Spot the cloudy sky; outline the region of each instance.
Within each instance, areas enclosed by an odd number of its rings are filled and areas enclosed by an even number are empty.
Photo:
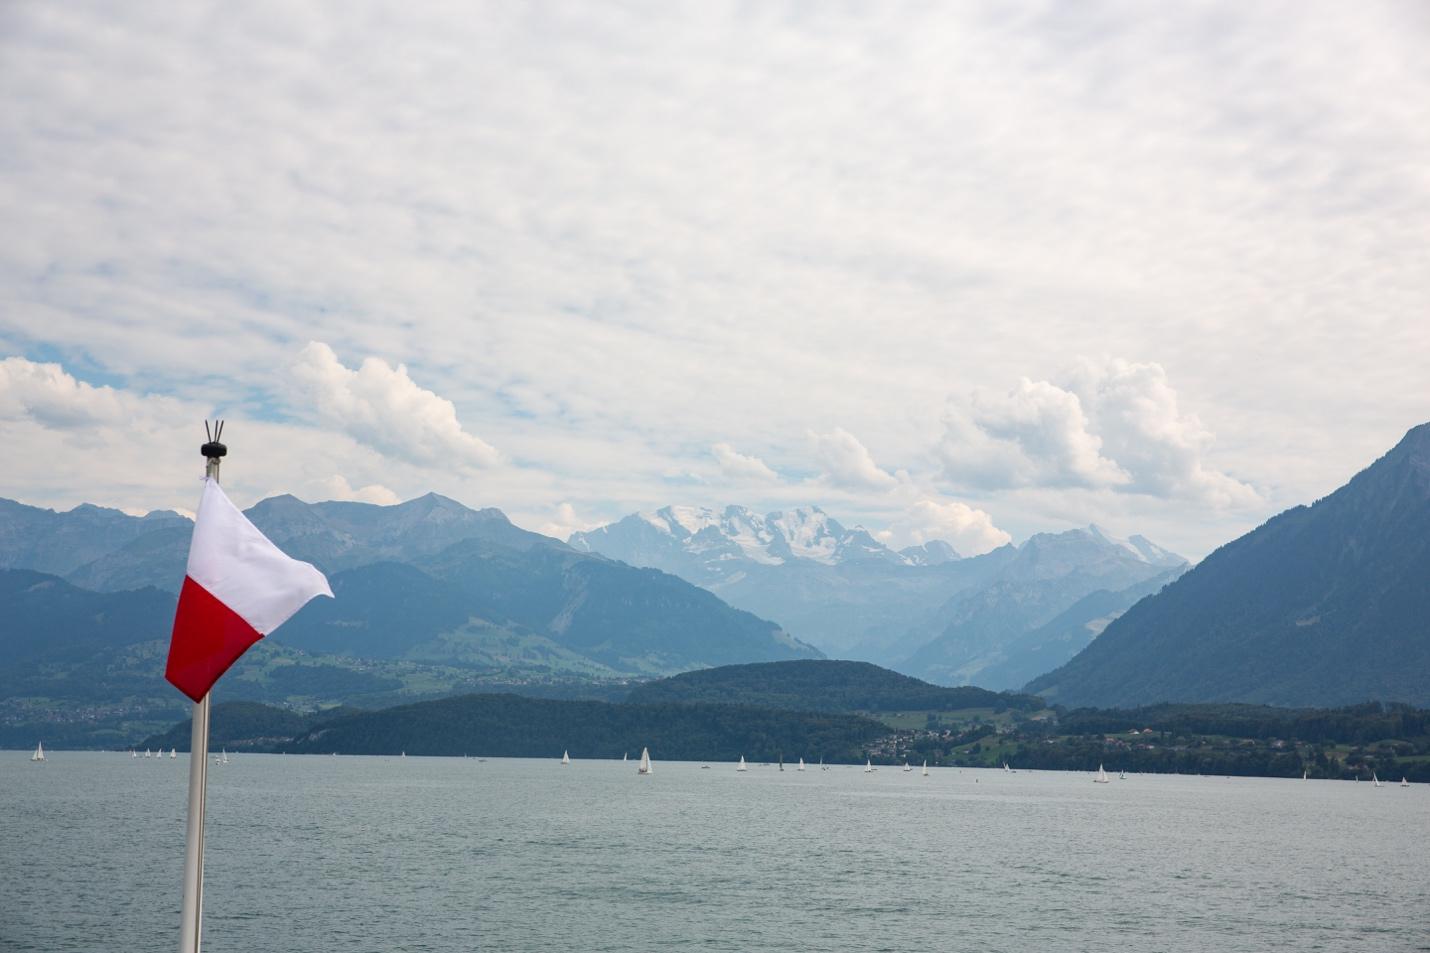
[[[228,418],[225,484],[241,504],[275,493],[388,502],[435,490],[559,535],[667,502],[778,508],[811,503],[902,543],[945,537],[966,552],[1090,521],[1198,556],[1285,508],[1331,491],[1430,413],[1430,7],[1420,2],[844,4],[811,3],[487,4],[61,4],[10,0],[0,16],[0,496],[63,509],[85,500],[137,511],[194,506],[204,416]]]

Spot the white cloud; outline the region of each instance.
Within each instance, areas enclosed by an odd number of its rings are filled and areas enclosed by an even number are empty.
[[[943,501],[926,497],[912,504],[904,514],[890,525],[889,530],[878,535],[885,543],[895,548],[903,548],[936,540],[949,541],[961,555],[967,556],[987,552],[1011,541],[1011,535],[995,526],[989,513],[958,501]]]
[[[1100,436],[1108,455],[1131,477],[1125,489],[1162,497],[1191,499],[1217,507],[1256,505],[1262,501],[1255,489],[1227,474],[1208,467],[1204,460],[1215,438],[1196,415],[1180,411],[1177,393],[1168,383],[1165,370],[1157,363],[1132,363],[1118,358],[1099,362],[1084,360],[1068,375],[1068,386],[1089,410],[1090,424]]]
[[[1127,483],[1130,479],[1115,462],[1101,455],[1101,439],[1090,431],[1079,396],[1046,381],[1034,382],[1024,378],[1006,396],[976,391],[965,404],[951,403],[945,416],[947,433],[943,446],[944,470],[950,478],[984,486],[1016,486],[1039,485],[1109,487]]]
[[[379,484],[370,484],[357,488],[352,487],[342,474],[334,474],[318,482],[318,486],[323,495],[323,499],[342,501],[354,501],[386,505],[393,505],[402,501],[393,490]]]
[[[0,420],[20,421],[28,420],[47,428],[74,429],[98,423],[114,424],[133,419],[136,414],[147,416],[141,409],[147,403],[152,411],[161,409],[167,414],[173,414],[179,406],[176,402],[162,398],[145,398],[107,386],[95,386],[76,379],[58,364],[34,362],[21,357],[8,357],[0,361]]]
[[[812,446],[814,459],[821,471],[822,478],[837,486],[868,490],[890,490],[898,485],[897,478],[878,466],[865,446],[854,436],[842,428],[837,428],[827,433],[808,432],[807,436]]]
[[[403,364],[393,367],[380,358],[368,357],[356,371],[343,366],[330,346],[320,342],[308,342],[292,369],[293,377],[311,399],[318,418],[329,427],[341,431],[391,457],[434,466],[451,465],[466,468],[484,468],[497,464],[501,457],[493,447],[462,429],[452,402],[414,383]]]
[[[409,440],[382,421],[357,432],[273,427],[262,473],[279,490],[336,472],[407,495],[435,487],[545,520],[556,503],[644,508],[668,502],[666,470],[717,478],[711,444],[755,449],[786,482],[750,483],[777,503],[803,465],[794,450],[804,432],[847,428],[925,479],[949,392],[1006,393],[1011,382],[1084,353],[1155,358],[1219,439],[1204,451],[1190,429],[1159,445],[1171,462],[1139,460],[1070,380],[1053,382],[1078,398],[1086,427],[1028,395],[1057,440],[1030,463],[990,437],[975,455],[991,472],[1059,481],[1068,515],[1092,493],[1139,506],[1205,551],[1278,509],[1328,492],[1430,414],[1422,367],[1430,346],[1423,233],[1430,216],[1430,74],[1423,68],[1424,15],[1416,4],[1216,0],[1151,7],[1130,2],[884,5],[770,4],[416,4],[364,1],[302,8],[196,0],[179,16],[160,4],[0,3],[0,205],[0,349],[178,399],[195,418],[220,405],[240,424],[283,416],[284,376],[305,341],[328,341],[346,359],[374,354],[453,406],[456,421],[522,466],[477,468],[490,454],[457,437]],[[59,451],[29,429],[107,410],[63,400],[10,420],[0,492],[20,493],[15,459]],[[886,480],[820,487],[838,506],[871,518],[890,504]],[[1264,491],[1236,520],[1209,523],[1200,500],[1240,495],[1223,477]],[[993,511],[1018,532],[1049,513],[1003,497]],[[109,459],[115,495],[160,479]],[[319,445],[342,460],[280,460]],[[56,484],[35,470],[27,493]],[[1202,475],[1175,458],[1200,453]]]
[[[712,445],[711,451],[724,475],[735,480],[747,480],[773,482],[779,479],[778,474],[758,457],[738,453],[729,443],[720,442]]]
[[[574,506],[569,502],[561,502],[556,507],[553,517],[540,525],[535,531],[544,535],[564,540],[568,539],[573,533],[590,530],[604,524],[600,521],[587,520],[579,516]]]
[[[1214,438],[1194,415],[1183,414],[1161,365],[1112,359],[1102,362],[1080,361],[1061,384],[1023,379],[1007,395],[976,391],[965,400],[951,400],[944,418],[945,434],[940,446],[944,475],[957,484],[987,489],[1076,487],[1144,494],[1170,499],[1183,499],[1218,507],[1255,505],[1261,499],[1253,488],[1203,462]]]

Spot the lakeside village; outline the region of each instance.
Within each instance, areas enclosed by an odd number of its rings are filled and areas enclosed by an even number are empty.
[[[877,762],[948,766],[1096,772],[1099,765],[1128,772],[1365,780],[1408,777],[1412,781],[1430,781],[1430,713],[1405,706],[1369,704],[1305,719],[1295,734],[1285,731],[1288,719],[1268,713],[1261,722],[1246,712],[1271,711],[1244,706],[1226,706],[1226,714],[1218,714],[1219,706],[1167,706],[1125,711],[1097,710],[979,713],[949,723],[948,714],[926,713],[922,728],[900,728],[871,746],[868,755]],[[897,724],[918,716],[884,714],[881,719]]]

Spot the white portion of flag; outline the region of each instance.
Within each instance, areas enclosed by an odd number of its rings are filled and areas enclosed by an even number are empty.
[[[187,565],[187,575],[262,635],[269,634],[317,595],[334,596],[324,575],[311,564],[288,557],[266,538],[228,498],[216,481],[208,479],[205,486],[196,519]]]

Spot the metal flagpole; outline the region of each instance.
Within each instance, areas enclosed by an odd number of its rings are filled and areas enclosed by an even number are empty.
[[[205,806],[208,752],[210,694],[206,693],[202,699],[193,705],[189,782],[189,793],[181,932],[180,953],[199,953],[201,943]],[[205,420],[206,435],[210,438],[200,450],[206,459],[206,478],[219,482],[220,463],[228,450],[220,441],[223,423],[217,420],[212,431]]]

